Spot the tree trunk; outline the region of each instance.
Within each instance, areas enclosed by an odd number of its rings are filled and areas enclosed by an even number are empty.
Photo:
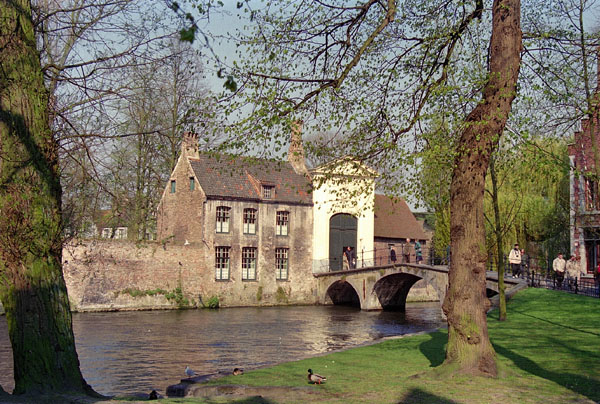
[[[74,340],[67,292],[62,272],[61,190],[59,181],[57,145],[50,130],[48,114],[48,97],[44,84],[33,28],[30,3],[26,0],[0,0],[0,251],[0,298],[5,309],[14,360],[15,394],[46,392],[82,392],[94,394],[81,375]]]
[[[492,33],[490,43],[490,64],[488,81],[483,91],[483,99],[467,118],[457,152],[451,185],[451,244],[452,258],[449,276],[449,288],[442,308],[447,317],[449,338],[447,347],[445,365],[457,366],[459,372],[492,376],[497,374],[495,354],[488,337],[486,314],[490,304],[486,296],[486,270],[485,231],[483,211],[485,176],[492,152],[496,149],[510,112],[512,102],[515,97],[520,62],[521,40],[519,0],[494,0],[492,15]]]
[[[491,195],[494,214],[494,230],[496,241],[498,285],[499,295],[499,321],[506,321],[506,308],[505,285],[504,278],[505,268],[504,255],[502,249],[503,243],[503,239],[498,198],[498,187],[495,166],[495,159],[493,155],[490,160],[490,174],[492,185],[492,191]]]

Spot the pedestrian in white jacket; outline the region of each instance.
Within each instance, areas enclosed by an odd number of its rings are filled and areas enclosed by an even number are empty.
[[[512,272],[512,278],[516,278],[519,276],[521,269],[521,254],[518,243],[515,243],[513,248],[510,252],[508,257]]]

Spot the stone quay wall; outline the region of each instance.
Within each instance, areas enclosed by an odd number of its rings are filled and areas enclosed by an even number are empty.
[[[186,298],[191,307],[200,307],[213,296],[217,296],[222,307],[298,304],[318,304],[317,282],[308,268],[290,281],[254,282],[215,282],[212,268],[197,264],[203,262],[204,250],[198,247],[169,245],[163,246],[157,243],[138,244],[120,240],[82,240],[67,245],[63,250],[63,270],[72,310],[77,311],[99,311],[175,309],[179,307],[177,301],[155,291],[159,289],[170,293],[181,287],[182,296]],[[437,300],[437,295],[432,286],[422,280],[413,285],[406,302],[429,301]],[[5,312],[0,303],[0,315]]]
[[[214,264],[202,246],[160,244],[151,242],[140,244],[119,240],[80,240],[65,246],[63,253],[63,270],[73,311],[99,311],[165,309],[177,308],[182,304],[176,300],[177,289],[180,288],[179,298],[186,298],[188,307],[201,307],[213,296],[218,296],[220,307],[286,305],[291,304],[313,304],[318,301],[316,281],[312,274],[312,268],[290,268],[289,280],[275,280],[269,271],[257,268],[257,281],[242,281],[240,276],[235,276],[236,268],[231,268],[232,278],[227,281],[216,281],[214,273]]]

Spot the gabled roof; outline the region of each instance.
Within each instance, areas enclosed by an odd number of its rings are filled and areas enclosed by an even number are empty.
[[[399,198],[391,198],[385,195],[379,194],[375,194],[374,237],[402,239],[408,238],[422,240],[428,239],[419,223],[404,200]]]
[[[188,159],[198,181],[208,199],[240,199],[249,200],[306,204],[312,205],[312,196],[310,192],[310,180],[304,176],[296,173],[289,162],[278,161],[238,156],[210,154],[201,154],[199,159]],[[262,196],[262,186],[273,186],[275,190],[273,197],[265,200]]]

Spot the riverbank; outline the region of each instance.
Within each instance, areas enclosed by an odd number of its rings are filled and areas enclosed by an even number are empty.
[[[242,376],[231,376],[200,385],[192,392],[199,397],[182,400],[164,400],[160,402],[199,403],[214,402],[298,403],[303,402],[336,403],[488,403],[495,402],[518,403],[596,403],[600,401],[600,356],[597,348],[600,335],[600,300],[548,290],[528,289],[514,296],[508,306],[508,321],[497,322],[497,311],[492,311],[488,318],[490,337],[498,356],[500,377],[493,379],[465,376],[446,377],[435,370],[444,360],[447,333],[443,331],[391,340],[374,345],[248,372]],[[327,376],[327,382],[322,385],[307,385],[306,376],[308,367]],[[228,384],[247,387],[227,388]]]
[[[488,318],[490,337],[498,356],[500,377],[494,379],[466,376],[449,377],[442,375],[435,369],[443,362],[447,335],[443,330],[432,333],[385,341],[381,343],[248,372],[241,376],[230,376],[196,386],[193,391],[197,397],[159,400],[163,403],[385,403],[466,403],[471,404],[503,402],[508,403],[594,403],[600,401],[600,355],[597,348],[600,335],[600,299],[568,294],[549,290],[529,289],[516,295],[508,302],[508,321],[497,322],[497,311],[492,311]],[[60,397],[61,402],[114,404],[120,402],[143,402],[134,400],[123,401]],[[328,377],[324,385],[308,385],[306,377],[308,367]],[[0,403],[32,402],[0,395]],[[45,397],[35,402],[57,402],[55,398]],[[307,336],[307,344],[320,343]]]

